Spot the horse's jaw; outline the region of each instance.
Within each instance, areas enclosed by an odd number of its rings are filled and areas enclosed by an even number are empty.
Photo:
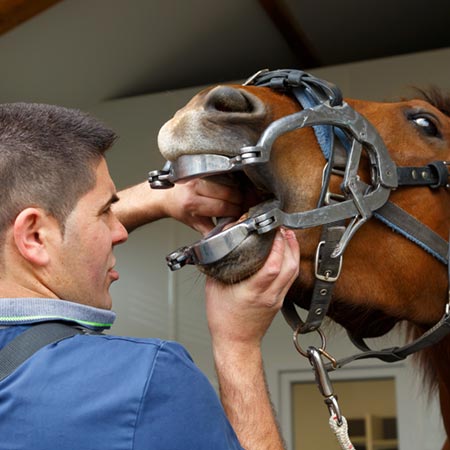
[[[261,268],[270,251],[274,236],[274,231],[263,235],[251,234],[237,247],[226,256],[213,263],[205,265],[198,265],[199,270],[208,275],[228,284],[234,284],[252,275]]]

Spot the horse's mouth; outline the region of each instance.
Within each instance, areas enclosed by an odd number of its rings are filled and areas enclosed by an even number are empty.
[[[226,283],[236,283],[252,275],[261,267],[270,251],[275,232],[271,231],[264,234],[251,233],[233,250],[227,255],[215,262],[198,266],[201,271]],[[251,217],[255,217],[271,207],[280,205],[275,193],[256,187],[243,172],[235,172],[231,174],[207,177],[212,181],[239,187],[243,197],[241,208],[241,217],[217,218],[217,226],[203,239],[207,239]]]
[[[264,205],[270,204],[278,200],[275,193],[271,192],[265,188],[255,186],[252,181],[248,178],[244,172],[239,171],[233,173],[222,175],[214,175],[207,178],[211,181],[232,186],[237,187],[242,194],[241,213],[241,217],[230,217],[216,218],[217,226],[205,237],[213,236],[226,229],[249,218],[257,215],[264,211]]]

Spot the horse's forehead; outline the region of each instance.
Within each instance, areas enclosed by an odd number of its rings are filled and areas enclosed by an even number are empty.
[[[368,118],[373,118],[380,122],[392,120],[392,118],[404,118],[407,113],[422,112],[427,112],[431,113],[440,119],[441,123],[446,126],[450,126],[450,117],[441,112],[440,110],[425,100],[419,99],[412,99],[395,102],[382,102],[368,101],[353,99],[346,99],[350,106]]]

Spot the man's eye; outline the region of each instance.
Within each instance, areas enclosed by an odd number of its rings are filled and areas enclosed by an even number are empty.
[[[432,119],[426,116],[416,116],[412,118],[412,120],[421,130],[429,136],[434,137],[441,137],[441,135],[436,125],[432,120]]]

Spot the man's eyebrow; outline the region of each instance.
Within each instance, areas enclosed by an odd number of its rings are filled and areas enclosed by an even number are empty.
[[[119,201],[120,199],[116,193],[113,193],[110,198],[104,205],[102,209],[106,209],[110,207],[113,204]]]

